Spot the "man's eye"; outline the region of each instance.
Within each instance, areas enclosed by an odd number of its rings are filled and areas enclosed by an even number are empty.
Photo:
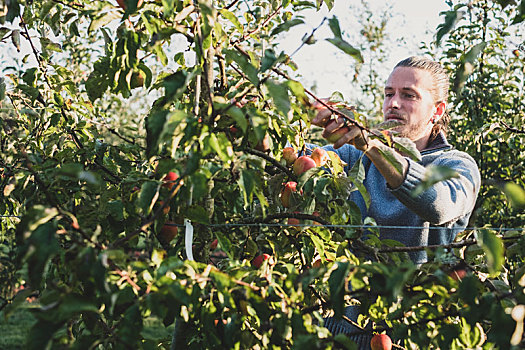
[[[415,94],[405,93],[404,95],[405,97],[410,99],[414,99],[416,96]]]
[[[393,93],[385,93],[385,97],[392,97],[393,95]]]

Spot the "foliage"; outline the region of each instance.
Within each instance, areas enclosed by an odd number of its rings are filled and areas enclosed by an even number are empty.
[[[314,168],[296,177],[279,157],[287,143],[305,151],[310,117],[309,99],[316,97],[290,76],[296,67],[287,53],[275,51],[274,38],[302,20],[301,10],[333,5],[333,1],[254,1],[124,0],[120,6],[106,1],[9,1],[2,7],[2,44],[20,46],[19,40],[29,41],[35,65],[13,66],[3,81],[0,156],[2,225],[1,250],[2,304],[4,313],[13,315],[30,293],[38,293],[40,306],[32,311],[37,321],[28,338],[27,348],[65,347],[78,348],[228,348],[353,347],[345,337],[331,335],[322,325],[322,318],[332,310],[338,316],[349,302],[360,302],[365,313],[360,325],[371,323],[374,331],[388,330],[399,344],[424,348],[507,347],[520,345],[523,335],[523,236],[515,232],[502,238],[489,229],[474,230],[476,237],[447,247],[430,247],[432,259],[422,266],[415,266],[396,242],[379,240],[374,231],[362,241],[362,218],[355,204],[347,200],[350,191],[358,190],[369,196],[361,185],[364,174],[359,162],[346,176],[340,161],[332,155],[326,169]],[[514,60],[512,75],[500,61],[502,48],[496,39],[479,48],[485,68],[466,76],[461,95],[454,96],[458,111],[473,117],[458,121],[456,143],[484,158],[483,178],[516,183],[516,187],[503,186],[518,204],[513,210],[485,187],[482,205],[515,213],[508,222],[519,224],[523,181],[520,162],[501,166],[500,152],[489,145],[504,144],[502,156],[513,160],[523,156],[519,135],[493,127],[482,129],[484,152],[465,141],[484,124],[469,125],[471,119],[489,116],[489,104],[478,109],[484,84],[491,84],[500,115],[524,115],[519,100],[524,90],[493,79],[522,79],[523,61]],[[463,32],[460,26],[448,35],[447,67],[458,70],[477,60],[463,55],[477,40],[456,36]],[[327,22],[334,36],[331,42],[358,61],[364,60],[361,51],[344,39],[336,17]],[[516,18],[505,15],[519,8],[513,4],[492,9],[477,3],[471,11],[482,9],[506,24]],[[279,200],[282,185],[292,179],[301,193],[288,209]],[[167,224],[188,235],[190,221],[194,230],[191,242],[181,233],[168,242],[161,230]],[[273,256],[258,268],[251,265],[252,258],[264,253]],[[486,216],[479,226],[497,224],[497,217]],[[289,218],[301,220],[304,225],[285,225]],[[13,295],[12,287],[24,284],[24,292]],[[177,178],[167,183],[163,177],[173,171]],[[468,272],[461,279],[453,278],[462,268]],[[470,20],[471,34],[481,24]],[[523,118],[508,124],[520,129]],[[393,140],[408,151],[410,145]],[[195,261],[186,259],[191,248]],[[215,238],[219,248],[210,248]]]

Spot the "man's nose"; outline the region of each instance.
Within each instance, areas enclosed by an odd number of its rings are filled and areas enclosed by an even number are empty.
[[[388,103],[388,107],[391,108],[395,109],[399,109],[400,104],[399,103],[398,95],[396,94],[395,94],[389,98]]]

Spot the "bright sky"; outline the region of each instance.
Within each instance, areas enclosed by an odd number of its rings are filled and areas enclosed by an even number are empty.
[[[384,4],[387,2],[376,0],[369,0],[370,8],[373,12],[379,14],[389,8],[392,16],[387,25],[389,35],[392,41],[400,43],[396,50],[390,53],[387,64],[378,70],[385,73],[385,81],[391,69],[398,61],[409,56],[422,54],[418,46],[422,42],[430,42],[436,31],[436,27],[445,20],[439,13],[448,9],[445,0],[399,0]],[[341,91],[346,99],[352,92],[347,82],[353,75],[352,65],[354,60],[323,39],[333,36],[326,22],[316,33],[317,43],[311,46],[305,45],[298,54],[292,57],[299,67],[300,80],[305,87],[309,88],[315,85],[315,91],[320,96],[328,96],[335,91]],[[339,20],[342,32],[350,34],[360,31],[360,27],[350,6],[350,1],[336,0],[334,8],[329,12],[324,8],[319,12],[312,11],[306,18],[306,24],[297,26],[291,29],[282,40],[281,48],[290,54],[300,45],[302,36],[317,27],[325,16],[329,18],[335,15]]]

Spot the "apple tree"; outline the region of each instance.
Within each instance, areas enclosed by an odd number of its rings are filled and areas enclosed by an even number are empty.
[[[363,315],[356,323],[359,333],[387,332],[398,346],[428,348],[518,347],[523,341],[524,300],[523,237],[521,230],[501,235],[490,228],[501,223],[494,216],[478,215],[477,229],[467,231],[451,246],[403,247],[398,242],[381,240],[372,218],[362,219],[358,207],[347,199],[351,191],[360,191],[367,201],[374,200],[362,185],[365,174],[360,161],[348,171],[334,153],[307,158],[311,168],[288,165],[282,154],[286,147],[309,154],[309,141],[320,141],[311,130],[312,102],[320,99],[295,78],[294,54],[277,50],[276,37],[303,23],[305,11],[334,6],[332,1],[123,0],[119,1],[51,0],[44,1],[8,0],[0,6],[2,47],[28,50],[21,62],[6,65],[0,85],[1,120],[0,137],[0,179],[2,311],[7,316],[15,312],[29,294],[38,296],[38,307],[33,309],[36,322],[28,335],[27,348],[249,348],[356,348],[355,342],[343,335],[334,336],[321,324],[325,315],[341,316],[345,305],[360,304]],[[498,62],[510,21],[523,22],[523,4],[491,3],[457,4],[447,15],[443,33],[448,31],[445,64],[458,75],[457,113],[468,115],[479,124],[459,118],[452,134],[458,145],[484,159],[486,185],[479,211],[498,209],[514,215],[505,225],[519,226],[523,213],[522,147],[523,118],[497,119],[487,103],[497,103],[501,116],[522,115],[523,88],[503,80],[503,71],[514,82],[523,78],[523,60],[514,57],[511,69]],[[338,104],[332,111],[416,160],[419,155],[412,143],[366,125],[366,117],[335,96]],[[365,60],[359,47],[351,45],[336,15],[323,21],[334,36],[328,41],[360,63]],[[481,42],[489,42],[488,32],[494,30],[490,43],[472,48],[473,40],[451,22],[463,7],[471,17],[464,27],[479,30]],[[407,252],[426,249],[432,259],[420,267],[409,260]],[[501,29],[475,22],[475,16],[484,15],[501,21]],[[491,193],[490,186],[502,186],[514,205]],[[467,135],[482,136],[482,151],[466,143]],[[483,101],[486,84],[494,84],[494,99]],[[312,44],[315,27],[297,47]],[[493,144],[506,144],[500,153]],[[494,121],[480,119],[489,114]]]

